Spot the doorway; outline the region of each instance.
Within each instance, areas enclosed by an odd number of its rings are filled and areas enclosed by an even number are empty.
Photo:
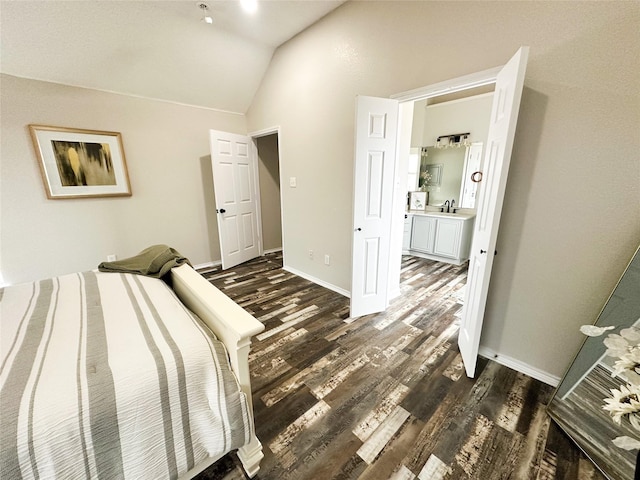
[[[284,259],[284,243],[281,180],[280,155],[280,141],[279,128],[276,127],[248,134],[252,141],[256,163],[256,184],[258,208],[258,220],[261,231],[260,242],[260,251],[261,255],[282,251]]]
[[[478,171],[478,181],[482,180],[478,194],[477,214],[473,228],[474,234],[469,256],[469,273],[458,343],[464,362],[466,372],[469,377],[474,376],[494,256],[507,179],[529,51],[529,47],[521,47],[504,66],[397,95],[392,98],[399,102],[400,114],[397,171],[396,184],[406,181],[407,169],[406,152],[410,146],[410,136],[407,132],[407,126],[412,124],[414,101],[447,93],[460,92],[472,87],[496,84],[492,105],[482,171]],[[400,188],[395,197],[395,213],[390,220],[390,226],[404,222],[406,196]],[[389,276],[389,290],[398,283],[401,254],[390,256],[394,274]],[[389,250],[394,253],[402,251],[402,230],[390,228],[394,249]]]
[[[278,136],[277,132],[258,137],[253,137],[257,152],[258,186],[262,235],[262,253],[267,254],[282,250],[282,217],[280,171],[280,166]]]
[[[279,128],[274,128],[247,135],[242,135],[224,131],[210,130],[211,159],[222,268],[229,268],[264,254],[283,250],[282,213],[280,167]]]
[[[473,88],[450,94],[445,94],[411,102],[413,110],[412,121],[400,126],[410,131],[411,142],[409,151],[398,152],[399,157],[408,156],[407,190],[408,210],[404,225],[395,225],[403,230],[403,242],[402,255],[409,255],[457,265],[467,263],[473,235],[472,223],[477,209],[477,184],[470,180],[474,172],[482,171],[482,159],[487,140],[493,99],[494,83],[477,88]],[[438,214],[441,210],[445,213],[456,212],[459,217],[442,222],[432,217],[425,219],[422,214]],[[414,195],[422,199],[418,211],[411,201]],[[439,236],[435,231],[438,222],[443,223]],[[451,244],[443,245],[447,240],[453,240]],[[455,252],[455,258],[447,254]],[[443,228],[450,228],[446,233]]]
[[[467,148],[439,149],[435,146],[439,136],[460,133],[467,133],[464,126],[457,127],[456,116],[473,112],[479,116],[484,115],[487,102],[490,107],[484,119],[472,123],[479,126],[472,126],[468,129],[481,130],[477,133],[472,132],[471,145],[482,143],[481,158],[484,158],[491,106],[495,84],[495,75],[490,70],[476,74],[482,78],[489,78],[485,81],[465,83],[466,77],[461,77],[459,89],[453,84],[446,86],[435,85],[424,91],[408,92],[405,98],[397,97],[400,101],[400,120],[398,129],[397,172],[396,183],[408,187],[394,199],[397,205],[403,203],[395,211],[391,226],[392,240],[396,246],[392,251],[390,270],[389,300],[399,295],[400,263],[402,259],[402,252],[406,251],[405,236],[406,224],[400,216],[407,209],[411,182],[414,186],[413,191],[421,188],[420,170],[421,164],[431,162],[436,164],[443,163],[439,159],[458,155],[460,164],[452,170],[462,170],[463,175],[468,175],[465,169]],[[441,203],[445,201],[446,190],[443,185],[448,182],[445,177],[444,182],[440,179],[440,186],[429,186],[429,208],[438,211]],[[452,196],[456,201],[456,205],[461,206],[460,195],[465,180],[461,174],[457,187],[451,187],[458,193]],[[482,99],[476,105],[467,110],[463,102],[475,97]],[[432,116],[432,125],[425,125],[429,111],[439,110],[438,114]],[[475,207],[463,210],[474,214],[477,208],[479,199],[475,198]],[[460,128],[466,132],[453,131]],[[411,168],[412,163],[418,166]],[[447,106],[455,105],[454,109]]]

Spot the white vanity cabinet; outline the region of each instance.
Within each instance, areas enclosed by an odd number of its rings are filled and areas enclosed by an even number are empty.
[[[403,244],[403,252],[413,255],[459,265],[468,260],[470,250],[475,214],[450,214],[435,212],[412,213],[411,232],[408,251]],[[405,234],[404,243],[408,242]]]

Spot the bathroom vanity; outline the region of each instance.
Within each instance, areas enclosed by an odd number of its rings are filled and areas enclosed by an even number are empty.
[[[407,254],[459,265],[468,260],[471,244],[475,214],[463,213],[444,213],[437,211],[421,211],[411,210],[405,213],[405,219],[403,243],[403,254]]]

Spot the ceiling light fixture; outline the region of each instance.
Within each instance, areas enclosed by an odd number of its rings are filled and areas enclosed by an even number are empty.
[[[203,16],[200,20],[208,24],[212,24],[213,23],[213,19],[211,15],[209,13],[209,6],[205,3],[200,3],[201,2],[197,3],[197,5],[201,10],[203,14]]]
[[[257,0],[240,0],[240,3],[244,11],[248,13],[254,13],[257,11],[258,7]]]

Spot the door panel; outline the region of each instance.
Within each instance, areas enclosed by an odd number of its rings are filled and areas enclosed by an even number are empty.
[[[246,213],[242,215],[243,226],[242,231],[244,235],[244,240],[243,245],[244,249],[249,249],[255,247],[255,233],[253,228],[255,221],[254,216],[250,213]]]
[[[365,268],[365,275],[366,281],[364,291],[365,295],[374,295],[378,293],[378,264],[380,241],[376,238],[365,240],[365,247],[366,251],[365,255],[366,259]]]
[[[238,234],[239,231],[237,223],[237,216],[227,216],[222,227],[226,230],[224,232],[226,236],[225,245],[226,251],[231,255],[233,255],[240,251],[240,244]]]
[[[369,152],[368,178],[367,201],[367,219],[380,219],[382,211],[382,198],[384,175],[384,152]]]
[[[468,377],[474,376],[491,273],[508,172],[523,86],[528,54],[528,47],[521,47],[497,75],[496,84],[488,136],[486,160],[483,169],[483,179],[479,187],[478,207],[470,258],[466,297],[463,309],[459,340],[459,347]]]
[[[210,137],[213,176],[222,262],[223,269],[229,268],[258,256],[259,252],[259,243],[257,221],[256,181],[254,164],[255,160],[251,158],[250,139],[245,136],[211,130]]]
[[[249,165],[240,163],[238,165],[239,185],[238,200],[244,203],[251,202],[252,198],[251,191],[251,169]]]
[[[355,317],[385,310],[387,304],[388,270],[389,266],[392,202],[398,117],[398,102],[394,100],[359,96],[357,100],[356,113],[356,148],[354,166],[354,188],[352,258],[351,317]]]

